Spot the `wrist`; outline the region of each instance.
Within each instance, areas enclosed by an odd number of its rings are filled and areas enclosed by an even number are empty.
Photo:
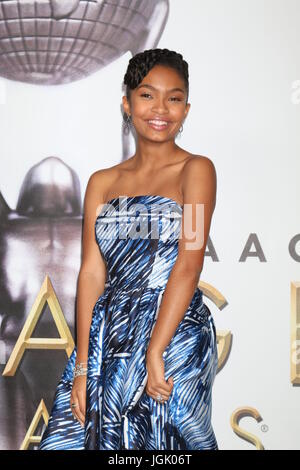
[[[73,378],[74,380],[77,376],[86,375],[87,375],[88,369],[87,370],[87,365],[84,363],[75,363],[75,367],[73,369]]]
[[[76,364],[80,364],[87,365],[88,361],[86,358],[76,358],[75,363]]]
[[[146,354],[147,357],[160,357],[162,356],[164,351],[156,347],[150,347],[152,346],[148,347]]]

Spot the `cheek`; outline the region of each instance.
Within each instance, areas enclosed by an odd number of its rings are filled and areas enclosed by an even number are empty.
[[[135,116],[139,118],[139,117],[143,118],[146,114],[146,117],[148,112],[148,116],[151,109],[151,105],[150,102],[142,101],[139,102],[134,104],[134,106],[132,106],[132,112]]]
[[[176,121],[181,121],[184,117],[184,108],[179,105],[178,106],[171,109],[170,112],[171,115],[175,122]]]

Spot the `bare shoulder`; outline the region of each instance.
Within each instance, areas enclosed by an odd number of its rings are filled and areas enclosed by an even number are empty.
[[[93,182],[101,183],[105,183],[106,180],[108,180],[114,176],[119,173],[119,172],[122,168],[123,164],[127,162],[123,162],[107,168],[99,169],[92,173],[89,179]]]
[[[197,172],[212,173],[216,174],[216,171],[215,166],[213,162],[209,157],[201,155],[190,154],[190,155],[186,162],[184,166],[184,173],[190,173],[195,171]]]
[[[114,172],[113,167],[109,167],[111,168],[105,168],[97,170],[91,174],[88,181],[88,185],[97,185],[97,186],[105,184],[105,182],[108,182]]]
[[[216,186],[216,180],[217,178],[215,166],[213,162],[209,157],[201,155],[190,154],[189,158],[187,160],[184,165],[182,173],[182,185],[183,189],[188,185],[192,183],[193,184],[206,182]]]
[[[113,177],[118,175],[124,170],[130,169],[134,156],[131,157],[124,161],[107,168],[98,170],[93,174],[100,177],[98,178],[106,178]]]
[[[105,186],[109,180],[110,176],[110,169],[103,169],[95,171],[91,174],[88,180],[86,192],[93,192],[99,190],[100,194],[101,192],[101,188]]]
[[[192,155],[185,164],[182,180],[182,187],[183,199],[191,200],[196,197],[200,200],[206,200],[213,201],[214,206],[216,199],[217,183],[216,170],[213,161],[208,157],[200,155]]]
[[[105,194],[107,193],[109,189],[118,178],[123,170],[128,166],[128,160],[125,161],[107,168],[97,170],[90,175],[88,182],[87,188],[97,188],[98,195],[100,200],[105,198]]]

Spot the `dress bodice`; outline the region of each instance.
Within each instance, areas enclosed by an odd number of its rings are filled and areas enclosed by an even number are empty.
[[[182,207],[178,202],[167,197],[152,195],[142,195],[138,196],[119,196],[108,201],[102,209],[95,222],[95,233],[96,239],[107,266],[108,284],[122,290],[132,290],[143,287],[165,287],[178,253],[178,243],[181,229]]]

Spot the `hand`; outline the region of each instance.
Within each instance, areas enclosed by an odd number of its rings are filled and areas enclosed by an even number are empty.
[[[172,391],[174,382],[172,377],[169,377],[167,382],[165,379],[164,372],[164,361],[161,353],[151,351],[151,354],[148,350],[146,357],[146,364],[148,376],[146,387],[146,393],[157,401],[157,394],[161,394],[164,400],[168,400],[169,397]]]
[[[71,394],[70,405],[73,416],[79,421],[82,427],[84,427],[85,420],[86,404],[86,397],[87,375],[81,375],[76,377],[75,377],[73,381],[73,385]],[[78,404],[73,409],[72,403]]]

